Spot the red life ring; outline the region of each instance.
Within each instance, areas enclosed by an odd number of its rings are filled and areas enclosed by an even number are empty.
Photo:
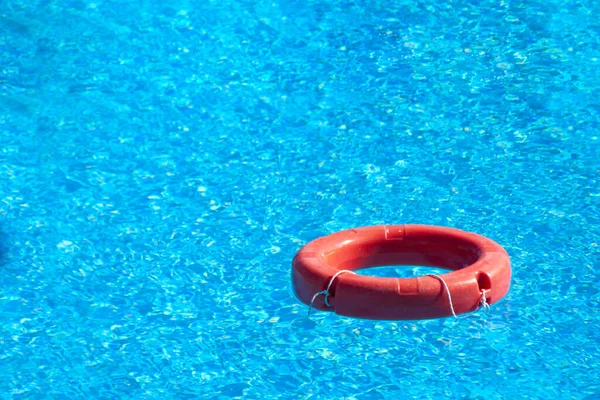
[[[314,308],[325,311],[333,311],[340,315],[359,318],[389,320],[432,319],[474,311],[481,305],[496,303],[505,296],[510,288],[511,270],[509,255],[499,244],[483,236],[450,228],[422,225],[381,225],[347,230],[314,240],[299,250],[293,260],[293,284],[296,295],[302,302]],[[409,278],[387,278],[345,273],[364,268],[391,265],[428,266],[449,269],[454,271],[439,276],[431,275]]]

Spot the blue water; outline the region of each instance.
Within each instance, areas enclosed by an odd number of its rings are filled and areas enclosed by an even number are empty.
[[[600,399],[600,3],[594,0],[312,1],[99,1],[4,0],[0,10],[0,399],[257,399]],[[303,243],[342,229],[382,223],[421,223],[454,227],[488,236],[504,246],[512,258],[514,277],[509,295],[489,310],[441,320],[384,322],[350,319],[319,311],[306,320],[307,307],[294,298],[290,281],[291,259]]]

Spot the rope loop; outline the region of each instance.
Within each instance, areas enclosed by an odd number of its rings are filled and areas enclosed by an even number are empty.
[[[331,308],[331,306],[328,300],[329,296],[331,295],[330,292],[331,287],[335,279],[340,275],[344,273],[348,273],[355,274],[353,271],[349,270],[341,270],[337,272],[336,272],[330,280],[326,290],[321,291],[316,293],[313,297],[310,303],[308,313],[308,317],[310,317],[314,302],[319,295],[324,295],[325,297],[324,301],[325,305],[329,308]]]
[[[458,318],[455,312],[454,308],[450,291],[448,286],[442,277],[438,275],[432,274],[428,274],[427,276],[433,277],[440,280],[446,291],[450,308],[451,311],[454,318]]]
[[[314,302],[318,296],[322,295],[325,297],[324,300],[325,305],[329,308],[331,308],[331,304],[329,302],[329,298],[331,295],[330,290],[335,279],[340,275],[344,273],[348,273],[355,274],[352,270],[340,270],[331,278],[327,287],[325,290],[318,292],[313,296],[309,306],[308,315],[307,317],[310,317]],[[451,294],[450,290],[446,282],[441,276],[433,274],[429,274],[425,276],[427,276],[435,278],[439,280],[442,284],[444,288],[447,295],[449,304],[450,310],[454,318],[458,318],[455,312]],[[481,307],[485,310],[489,309],[490,305],[487,301],[486,294],[487,290],[481,288],[481,294],[479,302],[478,308]]]
[[[480,299],[479,306],[484,308],[484,310],[490,309],[490,305],[487,301],[486,296],[486,290],[484,289],[481,290],[481,295]]]

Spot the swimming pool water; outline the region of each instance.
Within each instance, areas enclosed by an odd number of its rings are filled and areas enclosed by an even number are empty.
[[[373,1],[88,1],[18,0],[0,4],[0,397],[8,399],[190,399],[245,398],[292,399],[600,399],[600,132],[600,3],[591,0]],[[513,286],[508,296],[488,312],[477,312],[455,319],[386,322],[349,319],[318,311],[306,320],[307,308],[293,296],[290,277],[292,256],[307,241],[342,229],[382,223],[422,223],[454,227],[487,235],[507,248],[513,263]]]

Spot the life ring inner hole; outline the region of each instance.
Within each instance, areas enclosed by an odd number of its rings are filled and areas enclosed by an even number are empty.
[[[339,270],[356,270],[376,267],[405,266],[433,267],[448,270],[459,270],[475,263],[483,253],[476,243],[464,239],[451,236],[429,236],[425,237],[409,238],[405,240],[383,240],[379,241],[359,240],[345,241],[329,249],[323,253],[325,262]]]
[[[366,276],[372,276],[388,278],[410,278],[428,275],[428,274],[441,275],[447,273],[452,270],[444,268],[426,266],[402,265],[392,265],[390,266],[376,266],[364,269],[355,270],[355,273]]]

